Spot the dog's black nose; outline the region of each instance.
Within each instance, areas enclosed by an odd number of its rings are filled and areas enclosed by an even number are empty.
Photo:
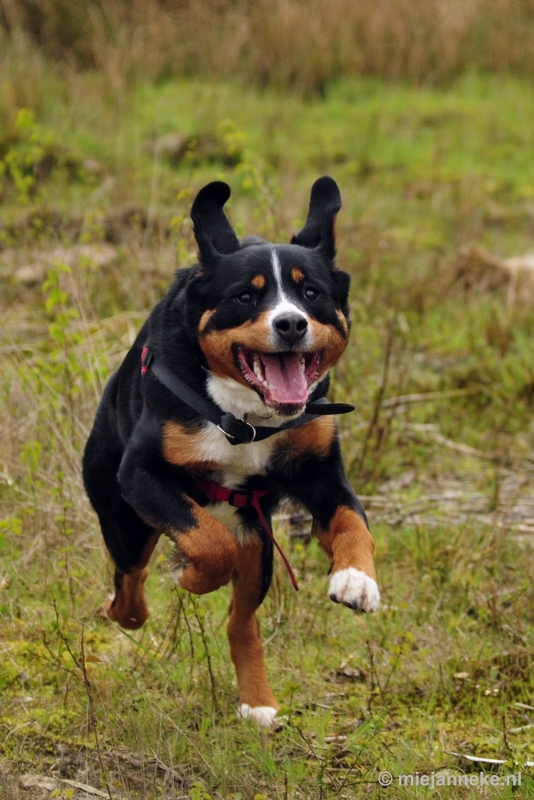
[[[306,334],[308,327],[308,322],[305,317],[297,313],[287,313],[276,318],[273,322],[273,327],[280,337],[289,344],[292,345],[301,340]]]

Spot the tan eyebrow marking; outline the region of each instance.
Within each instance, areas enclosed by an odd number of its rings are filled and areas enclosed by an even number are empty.
[[[253,287],[258,290],[262,289],[265,287],[266,281],[265,276],[262,274],[257,274],[252,280],[251,282]]]
[[[304,273],[298,268],[294,267],[291,271],[291,276],[293,280],[297,283],[301,282],[305,277]]]
[[[199,326],[199,331],[201,334],[205,332],[211,318],[215,312],[215,308],[204,312],[201,318]]]

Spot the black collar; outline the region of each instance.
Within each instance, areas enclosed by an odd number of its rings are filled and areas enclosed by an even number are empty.
[[[228,412],[224,412],[212,401],[200,395],[177,376],[162,363],[156,359],[147,346],[144,346],[141,357],[141,372],[143,376],[150,369],[159,381],[170,391],[198,414],[216,425],[232,445],[246,444],[265,439],[279,432],[303,425],[323,415],[330,415],[348,413],[354,411],[355,407],[350,404],[329,404],[324,397],[306,405],[304,414],[277,427],[254,426]]]

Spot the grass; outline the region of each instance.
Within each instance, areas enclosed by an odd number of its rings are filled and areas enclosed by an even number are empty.
[[[442,85],[453,81],[467,68],[532,77],[532,0],[504,0],[490,5],[482,0],[379,0],[359,0],[358,4],[347,0],[260,0],[254,3],[221,1],[206,3],[184,0],[170,5],[162,0],[90,2],[85,0],[21,0],[5,3],[0,16],[0,35],[4,46],[6,71],[21,74],[13,61],[23,50],[32,70],[45,54],[58,70],[69,74],[78,69],[96,69],[105,74],[108,91],[122,94],[126,88],[146,78],[153,82],[196,75],[208,79],[234,79],[243,84],[293,89],[304,95],[322,94],[331,81],[344,75],[377,76],[385,80],[406,81],[418,85]],[[31,81],[25,83],[31,92]]]
[[[319,798],[427,795],[425,786],[380,788],[378,773],[478,775],[481,768],[450,753],[505,759],[500,776],[523,770],[516,796],[531,796],[532,735],[534,620],[531,507],[534,379],[531,352],[534,317],[530,290],[512,293],[506,280],[489,288],[485,277],[492,264],[476,255],[482,249],[497,259],[524,254],[533,246],[532,87],[515,77],[466,75],[447,89],[416,90],[404,85],[388,86],[374,79],[341,79],[315,100],[241,89],[235,84],[182,80],[136,87],[120,98],[102,92],[103,77],[84,73],[58,80],[62,90],[43,96],[21,130],[18,108],[5,115],[3,161],[20,167],[21,180],[4,173],[0,246],[2,380],[0,398],[0,797],[5,800],[34,797],[81,797],[80,783],[119,798]],[[235,682],[224,637],[229,591],[195,599],[175,589],[168,578],[166,542],[157,547],[148,587],[152,614],[144,630],[130,635],[105,622],[96,612],[111,588],[111,569],[80,480],[80,454],[105,380],[123,356],[150,307],[162,295],[175,267],[192,262],[194,248],[187,216],[193,192],[206,181],[221,177],[234,188],[229,212],[238,229],[285,241],[304,218],[310,184],[325,171],[336,177],[345,202],[339,218],[339,262],[353,275],[351,345],[334,376],[332,397],[356,403],[358,412],[341,421],[344,455],[351,479],[370,511],[383,603],[380,614],[359,618],[327,601],[327,561],[315,544],[292,538],[287,518],[276,523],[302,587],[297,597],[280,566],[260,616],[269,672],[287,720],[276,734],[261,733],[235,717]],[[159,137],[174,133],[216,137],[207,156],[198,144],[177,166],[155,145]],[[478,788],[435,789],[436,796],[479,797]],[[34,168],[45,150],[54,154],[46,171]],[[496,796],[511,797],[513,787],[500,787]],[[31,279],[16,270],[31,266]]]

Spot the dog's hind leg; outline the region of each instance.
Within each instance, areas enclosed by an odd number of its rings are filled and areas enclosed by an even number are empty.
[[[148,576],[148,563],[160,534],[140,519],[135,511],[120,497],[112,514],[98,512],[104,539],[115,564],[114,583],[115,592],[113,597],[104,603],[104,610],[107,617],[127,629],[137,629],[141,627],[149,615],[144,589],[144,584]]]
[[[105,543],[115,565],[114,596],[105,602],[103,609],[107,617],[127,629],[136,629],[142,626],[149,614],[144,592],[144,584],[148,575],[148,562],[159,537],[158,533],[138,516],[137,512],[122,498],[116,475],[120,461],[120,453],[115,452],[108,441],[91,436],[86,447],[83,463],[84,481],[89,498],[98,516]]]
[[[122,628],[134,630],[140,628],[149,616],[149,611],[144,590],[144,585],[149,573],[147,565],[154,548],[159,538],[159,534],[152,531],[136,564],[132,564],[126,571],[118,567],[115,568],[114,579],[115,592],[113,597],[104,603],[104,610],[108,618],[118,623]]]
[[[272,543],[258,534],[258,538],[254,537],[239,545],[236,565],[233,576],[233,592],[230,610],[230,617],[227,629],[232,660],[236,669],[239,693],[239,713],[259,725],[272,727],[275,715],[279,707],[270,687],[263,658],[263,651],[258,622],[255,612],[261,603],[269,586],[272,573]]]

